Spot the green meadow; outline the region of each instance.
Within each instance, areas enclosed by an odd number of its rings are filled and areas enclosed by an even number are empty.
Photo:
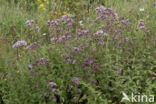
[[[156,102],[156,0],[0,0],[0,104],[155,104]],[[122,99],[125,97],[125,93],[129,99],[129,100]],[[136,95],[136,98],[131,98],[132,94]],[[141,97],[145,94],[144,98]]]

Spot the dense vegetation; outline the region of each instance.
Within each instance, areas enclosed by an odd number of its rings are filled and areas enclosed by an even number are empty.
[[[156,2],[153,0],[73,0],[0,0],[0,103],[5,104],[133,104],[129,102],[121,102],[122,97],[123,97],[121,92],[124,91],[127,95],[131,95],[132,92],[138,94],[144,95],[156,94],[156,23]]]

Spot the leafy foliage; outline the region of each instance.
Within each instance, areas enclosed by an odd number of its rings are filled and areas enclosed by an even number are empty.
[[[122,96],[121,92],[124,91],[129,95],[133,92],[147,95],[150,94],[156,94],[155,84],[156,82],[156,59],[155,42],[156,42],[154,26],[155,8],[154,1],[141,1],[129,0],[123,1],[117,0],[113,1],[93,0],[74,0],[76,1],[70,0],[57,1],[51,0],[26,0],[24,1],[17,0],[13,1],[0,1],[0,71],[0,102],[3,102],[7,104],[120,104]],[[126,6],[129,5],[133,5],[136,4],[137,6],[133,8]],[[140,10],[143,4],[145,6],[144,11]],[[121,102],[124,104],[129,104],[126,102]],[[35,12],[32,8],[36,8]]]

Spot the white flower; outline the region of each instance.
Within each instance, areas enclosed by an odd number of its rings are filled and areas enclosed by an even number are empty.
[[[84,25],[83,24],[82,22],[84,21],[79,21],[80,26]]]
[[[143,10],[144,12],[144,8],[143,8],[138,9],[142,12]]]
[[[45,36],[47,34],[45,33],[41,34]]]

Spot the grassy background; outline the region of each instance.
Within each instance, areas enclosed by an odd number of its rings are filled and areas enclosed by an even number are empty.
[[[78,1],[67,0],[61,1],[49,0],[48,3],[46,1],[28,0],[0,0],[0,75],[0,96],[3,100],[0,99],[1,102],[5,102],[5,104],[110,104],[121,104],[121,97],[122,99],[121,91],[125,91],[129,95],[133,92],[139,92],[142,94],[156,94],[156,36],[155,32],[156,21],[155,23],[156,13],[155,7],[153,4],[155,0],[110,0],[86,1],[82,0]],[[62,53],[67,53],[72,55],[71,51],[73,47],[81,47],[77,44],[86,42],[86,38],[80,38],[76,41],[71,40],[66,42],[68,49],[64,48],[64,44],[55,44],[50,42],[50,31],[47,24],[48,19],[53,20],[59,18],[67,12],[76,16],[74,19],[76,24],[72,31],[76,28],[84,28],[89,30],[89,34],[94,42],[89,42],[90,47],[75,55],[72,56],[79,61],[77,64],[66,63],[64,58],[61,57],[59,51]],[[120,37],[129,37],[133,41],[133,46],[130,46],[130,43],[125,43],[122,40],[122,45],[113,41],[111,36],[113,33],[109,32],[108,41],[105,41],[105,46],[98,46],[98,42],[94,40],[93,33],[95,33],[99,26],[105,24],[103,20],[98,23],[91,24],[93,23],[91,21],[96,19],[97,11],[96,13],[95,8],[103,4],[105,7],[110,8],[116,13],[118,17],[122,16],[130,21],[130,30],[118,35]],[[13,50],[12,45],[19,40],[26,40],[29,44],[36,41],[40,41],[41,43],[39,47],[33,50],[27,51],[24,46]],[[96,59],[101,68],[95,71],[90,68],[82,68],[81,63],[91,57]],[[49,67],[35,66],[31,69],[27,68],[29,64],[33,64],[38,58],[45,58],[49,60]],[[31,33],[30,28],[25,25],[26,21],[32,19],[38,21],[34,26],[40,26],[40,31],[33,30]],[[46,87],[50,81],[55,82],[61,93],[50,93],[52,90]],[[145,26],[148,30],[147,33],[139,29],[139,21],[145,20]],[[75,85],[70,78],[79,77],[81,85]],[[69,85],[73,85],[73,89],[71,92],[67,92]],[[98,52],[92,52],[91,49],[96,45]],[[83,27],[79,27],[79,21],[83,21]],[[140,8],[144,8],[144,11],[140,11]],[[128,102],[123,102],[123,104],[128,104]],[[40,7],[41,3],[45,6]],[[133,38],[137,38],[134,42]],[[45,33],[48,35],[41,35]],[[60,27],[64,27],[61,24]],[[92,81],[98,81],[95,83]],[[48,93],[48,96],[44,95]]]

